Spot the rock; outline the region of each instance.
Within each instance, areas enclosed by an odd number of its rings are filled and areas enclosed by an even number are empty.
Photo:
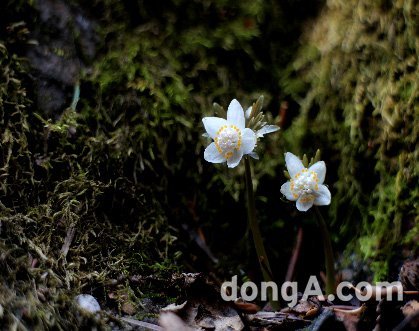
[[[31,32],[31,38],[36,41],[27,50],[27,57],[32,68],[32,74],[38,108],[44,113],[58,117],[70,104],[74,93],[74,86],[79,82],[82,70],[88,71],[95,56],[98,43],[98,37],[96,33],[96,24],[88,18],[81,8],[74,6],[63,0],[38,0],[33,3],[37,16],[38,23]]]
[[[136,311],[135,306],[130,302],[124,302],[122,305],[121,309],[125,314],[130,315],[134,315]]]
[[[417,259],[412,261],[408,261],[403,264],[400,271],[399,278],[402,284],[405,291],[418,291],[419,289],[419,258]]]
[[[92,295],[86,294],[81,294],[77,296],[76,296],[75,300],[77,304],[78,304],[80,308],[91,313],[95,313],[101,310],[101,308],[98,302]]]

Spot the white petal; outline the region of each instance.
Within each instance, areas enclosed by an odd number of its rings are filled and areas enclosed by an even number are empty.
[[[242,135],[242,144],[241,149],[244,155],[251,153],[255,147],[256,143],[256,136],[253,130],[247,128],[241,131]]]
[[[310,170],[314,171],[317,175],[318,176],[319,184],[321,184],[324,182],[326,173],[326,166],[324,161],[319,161],[317,162],[311,166],[310,166],[309,170]]]
[[[329,205],[331,201],[331,194],[328,188],[324,185],[319,185],[319,189],[320,190],[316,191],[316,199],[314,200],[314,204],[317,205],[321,206],[324,205]]]
[[[247,154],[254,159],[259,160],[259,155],[255,152],[250,152],[252,153]]]
[[[258,138],[260,138],[264,136],[264,134],[266,134],[278,131],[280,128],[279,126],[273,125],[266,125],[264,126],[256,132]]]
[[[223,125],[227,125],[227,121],[225,119],[217,117],[203,117],[202,121],[204,125],[205,129],[211,138],[215,137],[217,132]]]
[[[219,153],[214,142],[213,142],[205,149],[204,154],[204,159],[209,162],[214,163],[221,163],[226,161],[225,157]]]
[[[229,168],[233,168],[237,166],[242,158],[243,154],[244,153],[240,150],[238,151],[234,151],[233,155],[229,158],[227,160],[227,164]]]
[[[228,108],[227,115],[227,121],[232,124],[236,125],[239,129],[244,129],[245,127],[245,118],[243,109],[239,102],[235,99],[233,99],[230,104]]]
[[[252,107],[251,105],[245,112],[245,118],[248,119],[249,119],[250,115],[251,115]]]
[[[301,195],[298,199],[296,205],[297,209],[300,211],[306,211],[312,207],[313,206],[314,198],[314,197],[309,196],[305,195]]]
[[[290,188],[290,181],[289,181],[285,183],[281,186],[280,192],[289,200],[291,201],[295,201],[298,199],[294,197],[292,192]]]
[[[293,154],[289,152],[285,153],[285,160],[287,169],[290,176],[292,178],[299,172],[305,168],[302,162],[298,157]]]

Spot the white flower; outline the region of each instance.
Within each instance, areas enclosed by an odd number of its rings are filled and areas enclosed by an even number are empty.
[[[286,166],[291,179],[282,185],[280,191],[289,201],[296,201],[296,206],[299,211],[306,211],[314,205],[329,205],[331,201],[331,194],[328,188],[323,183],[325,179],[326,171],[326,166],[324,161],[318,161],[307,169],[298,157],[291,153],[287,152],[285,155]]]
[[[227,162],[228,167],[232,168],[237,166],[244,155],[252,153],[255,147],[257,139],[255,132],[248,128],[245,128],[245,115],[242,107],[236,99],[233,99],[228,107],[227,116],[227,120],[222,118],[214,117],[207,117],[203,118],[203,122],[206,132],[214,141],[205,149],[204,156],[205,160],[212,163],[220,163]]]

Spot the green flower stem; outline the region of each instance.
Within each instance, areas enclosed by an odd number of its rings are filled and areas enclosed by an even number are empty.
[[[334,265],[334,256],[330,236],[327,227],[326,223],[317,206],[314,206],[317,218],[318,224],[319,225],[323,241],[325,259],[326,275],[326,295],[335,293],[336,288],[335,274]]]
[[[265,282],[269,282],[273,280],[271,269],[264,245],[260,230],[256,218],[256,214],[255,203],[251,173],[250,162],[248,157],[244,157],[245,170],[246,188],[247,194],[248,216],[249,224],[252,234],[257,254],[261,268],[262,274]],[[272,300],[272,294],[270,291],[268,294],[272,308],[278,311],[279,307],[278,302]]]
[[[76,111],[77,104],[79,100],[80,94],[80,84],[78,81],[74,87],[73,97],[72,101],[71,106],[70,105],[71,110]]]

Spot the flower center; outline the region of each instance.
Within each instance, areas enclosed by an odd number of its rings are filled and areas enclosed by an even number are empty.
[[[310,199],[314,198],[314,192],[319,189],[318,182],[318,178],[317,174],[313,171],[309,171],[308,169],[304,169],[297,173],[294,178],[290,180],[291,185],[290,188],[294,198],[298,198],[298,197],[303,195],[303,199]]]
[[[226,158],[230,158],[233,154],[235,150],[239,150],[242,144],[241,131],[237,126],[233,125],[223,125],[218,131],[214,140],[218,152]]]

